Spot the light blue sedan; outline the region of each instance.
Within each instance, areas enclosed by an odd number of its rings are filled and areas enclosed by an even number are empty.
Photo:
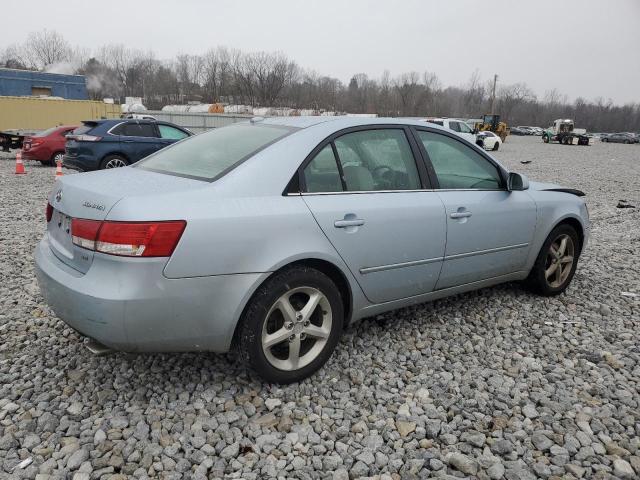
[[[218,129],[182,141],[130,167],[63,177],[52,191],[47,208],[47,231],[35,252],[38,279],[45,298],[60,318],[87,338],[93,350],[158,351],[226,351],[237,347],[245,361],[267,381],[285,383],[304,379],[328,361],[347,323],[390,310],[508,281],[522,280],[541,295],[558,295],[568,287],[589,234],[589,219],[582,192],[529,181],[522,175],[508,171],[484,151],[440,127],[410,120],[333,117],[266,118]]]

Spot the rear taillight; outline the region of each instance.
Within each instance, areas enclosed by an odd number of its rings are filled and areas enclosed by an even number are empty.
[[[96,142],[102,140],[102,137],[98,136],[88,135],[83,134],[81,135],[67,135],[66,138],[68,140],[75,140],[81,142]]]
[[[40,145],[44,143],[44,141],[42,140],[31,140],[30,145],[32,147]]]
[[[53,208],[51,204],[47,202],[46,209],[46,218],[48,224],[51,221],[53,213]]]
[[[107,254],[123,256],[142,257],[166,257],[171,256],[186,226],[186,221],[140,222],[127,222],[99,221],[79,219],[72,219],[72,243],[81,247]]]
[[[76,245],[91,250],[95,250],[96,239],[99,230],[102,224],[102,221],[80,219],[74,218],[72,221],[71,226],[72,242]]]

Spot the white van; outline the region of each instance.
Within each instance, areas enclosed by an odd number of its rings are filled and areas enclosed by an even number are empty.
[[[451,130],[471,143],[474,144],[476,143],[476,135],[473,131],[468,124],[461,120],[456,119],[444,118],[435,118],[431,117],[429,118],[423,118],[424,121],[442,126]]]

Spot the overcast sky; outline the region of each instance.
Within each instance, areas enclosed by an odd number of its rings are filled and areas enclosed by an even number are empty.
[[[346,81],[355,73],[362,72],[377,78],[387,68],[393,75],[414,70],[435,72],[444,85],[464,85],[477,67],[484,80],[497,73],[502,83],[526,82],[541,98],[545,91],[554,88],[574,99],[579,96],[589,99],[601,96],[617,103],[640,102],[640,0],[489,0],[438,0],[223,0],[111,0],[106,4],[74,0],[55,2],[48,0],[28,0],[28,10],[22,10],[16,21],[5,19],[0,29],[0,48],[23,41],[30,31],[47,28],[60,31],[71,44],[94,48],[106,43],[122,43],[131,47],[154,50],[159,58],[169,58],[179,53],[200,53],[212,46],[223,45],[249,51],[282,51],[302,66]]]

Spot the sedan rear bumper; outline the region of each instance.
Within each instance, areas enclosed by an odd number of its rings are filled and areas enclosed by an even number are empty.
[[[46,234],[35,250],[36,274],[44,298],[58,316],[67,324],[82,334],[92,338],[113,349],[128,351],[207,351],[224,352],[229,350],[237,322],[249,297],[268,273],[226,275],[175,279],[167,279],[162,273],[167,259],[129,259],[96,254],[90,269],[85,275],[70,268],[54,255],[49,245],[48,235]]]

